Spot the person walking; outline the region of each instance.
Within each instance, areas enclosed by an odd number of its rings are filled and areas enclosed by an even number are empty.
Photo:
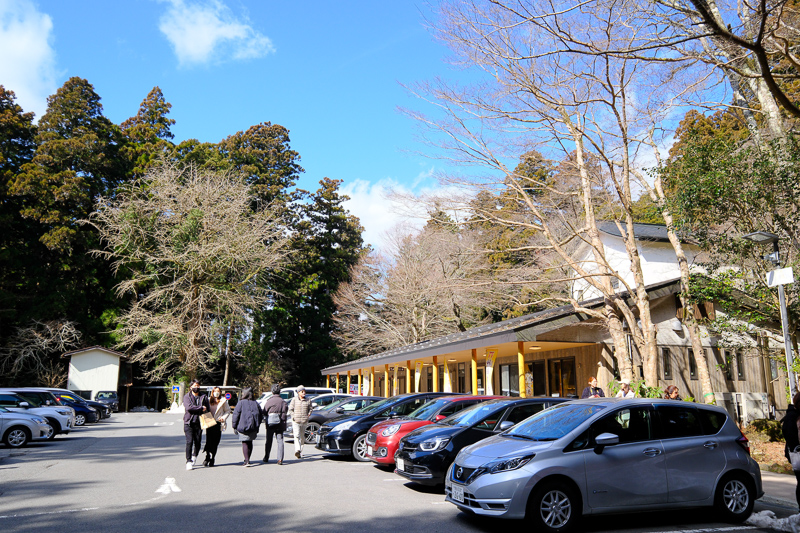
[[[584,389],[582,393],[581,398],[594,398],[605,397],[604,392],[602,388],[598,387],[598,380],[594,377],[590,377],[588,381],[588,386]]]
[[[222,433],[226,428],[226,422],[231,413],[230,407],[226,399],[222,394],[220,387],[215,386],[212,390],[209,400],[209,411],[218,423],[206,429],[206,443],[204,449],[206,455],[203,464],[206,467],[213,467]]]
[[[782,433],[785,440],[785,456],[791,465],[790,451],[794,451],[796,447],[800,446],[800,391],[792,398],[792,403],[788,407],[785,415],[781,422]],[[798,506],[800,509],[800,470],[794,470],[794,474],[796,478],[797,482],[795,493]]]
[[[286,425],[288,408],[286,403],[280,396],[280,385],[276,384],[271,389],[272,395],[265,404],[264,409],[264,413],[267,433],[266,436],[265,455],[263,459],[264,464],[268,463],[273,441],[273,435],[277,442],[277,465],[283,465],[284,453],[284,447],[283,434],[286,429]]]
[[[253,446],[253,441],[256,439],[258,431],[263,419],[261,408],[253,398],[252,388],[245,388],[242,392],[241,397],[233,412],[232,419],[232,427],[242,443],[242,450],[244,458],[243,467],[249,467]]]
[[[623,379],[619,381],[620,389],[615,397],[618,398],[635,398],[636,396],[630,386],[631,385],[631,381],[627,379]]]
[[[288,412],[292,415],[293,438],[296,458],[301,459],[302,450],[305,439],[305,431],[309,416],[313,408],[311,400],[306,398],[305,386],[301,385],[296,388],[296,395],[291,401],[288,408]]]
[[[669,385],[666,389],[664,399],[681,400],[679,393],[679,388],[675,385]]]
[[[186,470],[192,470],[197,456],[200,452],[202,437],[202,429],[199,418],[203,413],[211,411],[208,398],[205,394],[200,394],[200,385],[199,380],[193,379],[190,385],[190,390],[185,396],[183,400],[183,404],[185,411],[183,419],[184,421],[184,431],[186,439],[185,455],[186,459]]]

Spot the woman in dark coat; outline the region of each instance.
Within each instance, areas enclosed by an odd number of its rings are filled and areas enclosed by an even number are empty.
[[[267,433],[265,449],[264,463],[268,463],[273,441],[273,435],[277,442],[277,464],[282,466],[284,457],[284,449],[283,434],[286,428],[288,405],[280,395],[280,385],[276,384],[271,387],[272,395],[265,404],[264,409],[265,422],[267,426]]]
[[[782,432],[786,443],[785,450],[785,455],[787,459],[791,463],[789,451],[794,451],[797,446],[800,446],[800,419],[800,391],[793,396],[792,405],[788,406],[786,414],[781,422]],[[798,507],[800,507],[800,471],[796,470],[794,472],[797,479],[796,496]]]
[[[209,401],[206,395],[200,393],[200,382],[195,378],[190,385],[190,390],[185,396],[183,400],[185,411],[183,419],[186,442],[185,454],[186,458],[186,470],[192,470],[197,456],[199,455],[201,447],[202,433],[199,417],[204,413],[210,411]]]
[[[253,442],[256,438],[258,431],[263,419],[261,410],[257,402],[253,400],[252,388],[245,388],[242,392],[241,398],[235,407],[232,418],[232,424],[234,432],[238,434],[240,442],[242,442],[242,448],[244,459],[243,466],[247,467],[250,466],[250,459],[253,447]]]

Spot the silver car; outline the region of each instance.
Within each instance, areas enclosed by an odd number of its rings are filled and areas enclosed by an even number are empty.
[[[567,531],[582,515],[641,511],[679,507],[715,506],[726,521],[741,522],[751,514],[755,500],[763,494],[760,470],[749,454],[749,443],[725,410],[717,407],[672,400],[636,399],[587,399],[560,404],[528,418],[507,431],[464,448],[457,456],[446,477],[446,500],[471,513],[513,519],[526,518],[543,531]]]
[[[45,418],[42,416],[31,414],[11,411],[7,409],[0,407],[0,434],[2,441],[9,447],[16,448],[24,446],[33,440],[47,439],[52,432],[52,429]]]

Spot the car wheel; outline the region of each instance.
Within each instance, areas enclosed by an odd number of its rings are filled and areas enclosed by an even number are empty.
[[[30,440],[30,434],[27,428],[21,427],[13,427],[7,431],[3,438],[6,445],[13,448],[17,448],[25,446]]]
[[[77,426],[81,426],[85,424],[86,420],[86,419],[85,415],[81,414],[76,414],[75,417],[75,425]]]
[[[529,503],[527,516],[537,530],[552,532],[566,532],[573,528],[580,514],[579,501],[570,487],[563,483],[558,482],[546,483],[539,487],[535,488]]]
[[[319,432],[320,426],[318,423],[313,422],[309,422],[306,427],[305,432],[305,444],[316,444],[316,434]]]
[[[752,513],[755,502],[753,484],[744,474],[733,474],[722,479],[718,485],[715,497],[715,506],[722,519],[727,522],[736,523],[740,523],[747,519]]]
[[[51,440],[55,437],[55,432],[54,428],[50,425],[47,425],[48,429],[46,433],[46,438],[47,440]]]
[[[357,460],[363,462],[369,461],[369,458],[367,456],[367,451],[366,434],[362,434],[356,438],[353,444],[352,451],[353,457]]]
[[[47,439],[50,440],[54,439],[57,434],[61,433],[61,425],[56,419],[52,418],[47,418],[48,423],[53,430],[48,434]]]

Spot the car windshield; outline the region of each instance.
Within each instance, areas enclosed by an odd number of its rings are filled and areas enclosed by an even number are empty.
[[[467,427],[482,421],[485,418],[491,415],[497,411],[506,407],[507,402],[502,400],[496,401],[490,401],[476,404],[450,416],[440,422],[442,424],[456,426]]]
[[[28,403],[30,407],[40,407],[42,404],[41,400],[35,395],[31,393],[17,393],[20,398],[24,401]]]
[[[317,412],[334,409],[348,402],[354,401],[358,401],[348,397],[349,398],[343,398],[335,401],[327,405],[322,406],[314,410]]]
[[[556,440],[569,433],[590,417],[606,407],[592,404],[582,404],[562,403],[538,413],[522,421],[503,434],[504,436],[521,438],[539,441],[549,441]]]
[[[393,403],[397,400],[394,398],[388,398],[381,400],[352,413],[359,414],[367,414],[375,412],[386,406],[388,404]]]
[[[3,407],[0,407],[0,413],[9,413],[11,412],[7,409]]]
[[[422,420],[430,420],[441,408],[450,403],[447,399],[437,399],[436,400],[432,400],[424,404],[408,415],[409,417]]]
[[[116,399],[117,395],[116,393],[112,392],[99,392],[96,397],[99,400],[107,400]]]

